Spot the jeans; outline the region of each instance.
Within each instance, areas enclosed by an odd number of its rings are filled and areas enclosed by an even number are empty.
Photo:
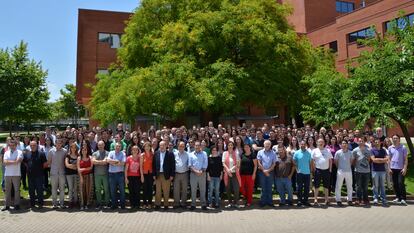
[[[209,184],[208,200],[209,204],[212,204],[213,202],[213,195],[214,193],[214,197],[215,205],[218,206],[220,205],[220,197],[219,193],[220,185],[220,177],[211,177]]]
[[[272,192],[272,186],[274,182],[274,173],[272,172],[269,173],[269,176],[264,176],[266,175],[262,172],[259,172],[260,185],[262,190],[260,202],[260,205],[273,205]]]
[[[117,195],[117,190],[119,190],[120,196],[120,204],[121,208],[125,208],[125,181],[124,172],[118,172],[116,173],[109,173],[109,180],[110,190],[111,194],[112,208],[116,208],[118,206]]]
[[[387,202],[385,190],[385,186],[386,172],[384,171],[372,171],[373,186],[373,190],[374,198],[378,200],[378,195],[380,195],[382,202],[385,203]]]
[[[286,202],[286,193],[288,196],[288,202],[291,203],[292,203],[293,197],[292,184],[291,180],[287,177],[279,177],[281,178],[276,177],[275,180],[275,185],[280,196],[280,202],[281,204],[285,204]]]
[[[368,184],[370,177],[370,173],[365,173],[355,172],[356,182],[356,187],[357,197],[358,201],[362,201],[361,200],[365,201],[369,201],[368,196]]]
[[[297,183],[298,191],[297,189],[298,202],[303,204],[308,203],[309,192],[310,180],[310,174],[304,174],[298,173],[297,176]]]
[[[5,167],[2,163],[1,167],[2,171],[2,180],[1,184],[2,190],[5,190],[5,174],[4,176],[5,172]]]
[[[71,204],[79,202],[78,201],[78,194],[79,176],[76,174],[72,174],[74,175],[66,175],[67,182],[68,186],[68,191],[69,201]]]
[[[96,175],[95,173],[94,177],[95,183],[95,190],[96,200],[98,205],[108,205],[109,203],[110,196],[109,193],[109,188],[108,175]],[[102,193],[103,191],[103,195]]]
[[[406,200],[406,193],[405,182],[405,178],[401,173],[402,170],[400,169],[392,169],[392,177],[393,185],[396,197],[399,201],[404,200]]]
[[[44,190],[44,179],[45,179],[43,175],[39,176],[33,176],[30,174],[28,174],[28,184],[29,188],[30,202],[32,206],[34,206],[37,198],[38,202],[38,204],[42,206],[43,204],[44,198],[43,194]]]

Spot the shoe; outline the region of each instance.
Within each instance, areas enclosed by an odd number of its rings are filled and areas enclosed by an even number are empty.
[[[378,199],[374,199],[373,202],[374,205],[377,205],[378,203]]]
[[[97,204],[99,205],[96,205],[95,210],[99,211],[100,209],[101,211],[101,205]]]
[[[360,205],[360,201],[358,200],[355,201],[355,206],[359,206]]]
[[[80,211],[84,211],[84,207],[80,207]]]
[[[163,210],[164,209],[166,211],[168,211],[169,207],[168,206],[164,206]]]
[[[184,210],[188,209],[187,208],[187,206],[183,205],[180,207]]]
[[[293,206],[293,205],[292,201],[288,201],[287,203],[289,206]]]
[[[64,205],[59,205],[59,208],[61,209],[65,209],[68,208]]]
[[[86,210],[88,210],[88,206],[87,205],[83,208]]]
[[[353,206],[353,202],[351,201],[346,202],[348,203],[348,206]]]
[[[325,207],[326,206],[329,206],[331,204],[329,203],[331,202],[328,201],[324,202]]]
[[[338,201],[337,203],[337,207],[338,206],[342,207],[343,206],[342,202]]]
[[[248,203],[244,206],[247,208],[251,207],[251,204]]]
[[[207,211],[207,207],[206,206],[202,206],[202,209],[203,211]]]
[[[231,204],[227,204],[229,205],[225,206],[225,208],[232,208],[234,206]]]
[[[297,204],[298,207],[301,207],[302,205],[301,201],[300,203],[299,201]]]
[[[320,205],[316,200],[313,204],[314,207],[319,207]]]
[[[364,201],[364,204],[367,206],[371,205],[370,204],[370,202],[368,201]]]
[[[156,207],[153,209],[158,210],[160,209],[160,206],[154,206]]]
[[[17,204],[14,208],[14,210],[20,210],[20,206],[18,205]]]
[[[10,210],[10,207],[8,206],[6,206],[2,208],[1,211],[5,211]]]
[[[52,209],[54,210],[58,209],[58,206],[57,205],[53,205]]]
[[[407,204],[405,200],[401,200],[400,204],[406,206],[407,206]]]
[[[190,209],[192,211],[196,209],[196,207],[195,206],[191,206]]]
[[[308,202],[307,202],[303,204],[306,205],[304,206],[311,207],[311,204]]]
[[[279,207],[282,207],[286,205],[285,203],[279,203]]]
[[[398,198],[395,199],[391,202],[395,204],[400,204],[400,202]]]
[[[382,202],[382,206],[384,207],[388,207],[388,203],[386,202]]]
[[[239,209],[241,207],[237,204],[233,206],[235,207],[233,208]]]

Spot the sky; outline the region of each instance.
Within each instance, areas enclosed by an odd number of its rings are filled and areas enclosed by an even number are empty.
[[[139,0],[0,0],[0,48],[5,49],[14,47],[22,40],[28,44],[29,56],[37,61],[41,61],[43,69],[48,70],[47,84],[50,94],[50,101],[56,101],[60,96],[59,90],[69,83],[76,84],[76,78],[77,33],[78,11],[79,8],[86,9],[109,10],[113,11],[132,12],[139,4]]]

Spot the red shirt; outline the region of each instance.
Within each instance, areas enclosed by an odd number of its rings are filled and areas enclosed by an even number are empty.
[[[127,166],[128,164],[127,176],[140,176],[140,159],[138,156],[137,160],[134,160],[133,156],[129,156],[126,161]]]
[[[87,168],[91,167],[91,160],[90,158],[86,161],[85,162],[82,158],[80,161],[80,168]],[[91,170],[87,171],[85,171],[81,172],[82,175],[86,175],[91,173],[93,171]]]

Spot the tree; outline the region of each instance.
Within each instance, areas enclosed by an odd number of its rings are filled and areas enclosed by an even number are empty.
[[[361,127],[371,119],[375,119],[378,125],[391,125],[393,120],[399,125],[407,142],[411,154],[414,154],[414,148],[407,129],[407,124],[414,116],[414,34],[414,29],[407,20],[405,28],[398,28],[395,21],[393,27],[383,36],[376,32],[372,39],[357,41],[370,48],[370,50],[362,52],[358,58],[350,62],[355,65],[350,67],[349,79],[338,78],[339,74],[331,69],[326,72],[316,73],[311,79],[312,84],[310,88],[311,102],[305,109],[304,115],[307,120],[321,120],[329,125],[346,120],[351,120],[357,123],[357,127]],[[323,113],[323,109],[329,112],[335,111],[335,115]],[[339,83],[337,87],[330,85],[335,82]],[[330,116],[324,120],[324,114]],[[332,91],[327,91],[330,87]],[[314,93],[324,93],[319,95]]]
[[[313,52],[312,46],[306,39],[298,36],[285,18],[292,12],[290,7],[273,0],[215,0],[211,1],[195,0],[144,0],[129,21],[122,39],[122,46],[118,51],[118,63],[112,67],[109,75],[99,75],[98,83],[93,89],[91,105],[93,117],[105,124],[117,120],[132,120],[139,114],[148,114],[155,113],[173,118],[177,118],[189,112],[210,112],[213,116],[230,115],[239,112],[245,103],[251,103],[263,107],[273,106],[277,102],[287,104],[294,115],[300,111],[302,99],[306,93],[299,84],[304,74],[310,73],[314,68],[310,58]]]
[[[78,104],[76,100],[76,88],[74,84],[65,84],[65,88],[60,90],[61,95],[57,102],[59,101],[58,106],[60,109],[61,115],[60,113],[61,117],[66,118],[73,118],[71,119],[77,118],[85,114],[85,110],[83,106]]]
[[[34,60],[30,60],[27,49],[27,44],[21,41],[19,45],[10,50],[8,49],[0,49],[0,110],[0,119],[9,122],[10,135],[12,123],[23,122],[30,123],[37,120],[46,118],[48,116],[49,112],[47,101],[49,98],[49,93],[46,86],[47,71],[43,70],[41,63]]]

